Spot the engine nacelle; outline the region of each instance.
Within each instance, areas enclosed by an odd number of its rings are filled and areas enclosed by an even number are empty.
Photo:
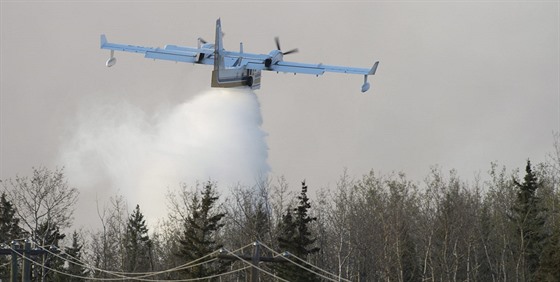
[[[115,57],[110,57],[106,62],[106,66],[109,67],[111,67],[115,65],[117,60]]]
[[[361,91],[364,92],[368,91],[370,87],[370,83],[369,82],[365,82],[362,86]]]
[[[266,68],[270,68],[272,65],[277,63],[283,60],[283,55],[281,51],[277,50],[274,50],[269,53],[269,55],[270,57],[264,60],[264,64]]]
[[[249,76],[246,78],[246,82],[247,86],[252,87],[254,82],[254,80],[253,76]]]

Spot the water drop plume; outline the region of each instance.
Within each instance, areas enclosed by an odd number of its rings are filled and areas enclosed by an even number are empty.
[[[192,184],[196,181],[216,180],[223,187],[233,183],[252,185],[259,179],[266,176],[270,169],[267,162],[268,150],[266,143],[266,133],[261,129],[262,119],[258,99],[253,91],[242,89],[211,89],[182,104],[159,111],[154,115],[148,116],[144,111],[125,102],[106,104],[94,104],[82,109],[61,150],[60,161],[65,166],[69,181],[82,191],[81,209],[86,209],[95,214],[95,197],[103,199],[121,193],[130,205],[140,204],[145,213],[151,218],[165,216],[165,195],[168,188],[178,187],[180,183]]]

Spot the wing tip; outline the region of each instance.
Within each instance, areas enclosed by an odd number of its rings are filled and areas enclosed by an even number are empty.
[[[379,61],[376,61],[373,66],[370,70],[368,74],[369,75],[375,75],[377,69],[379,64]]]
[[[100,47],[103,48],[108,42],[105,34],[101,34],[100,37]]]

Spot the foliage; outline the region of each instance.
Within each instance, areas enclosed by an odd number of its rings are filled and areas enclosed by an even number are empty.
[[[44,221],[39,227],[33,235],[33,240],[42,250],[48,250],[46,254],[32,258],[37,262],[31,267],[37,270],[31,272],[33,273],[37,273],[37,279],[44,281],[58,281],[62,279],[62,276],[57,271],[64,271],[64,261],[59,254],[60,252],[60,244],[66,235],[60,232],[60,227],[48,221]]]
[[[19,225],[19,220],[16,216],[16,212],[15,208],[11,202],[9,202],[4,191],[0,197],[0,244],[11,245],[12,240],[21,239],[25,233]],[[4,278],[8,278],[10,273],[9,264],[9,258],[0,255],[0,279]]]
[[[98,214],[100,221],[100,230],[93,231],[90,236],[88,259],[95,268],[101,269],[107,271],[119,271],[124,272],[125,268],[124,261],[124,237],[126,233],[126,219],[125,217],[126,209],[123,196],[118,196],[110,199],[110,203],[100,210],[98,208]],[[99,271],[94,271],[93,276],[97,278],[104,278],[115,277],[105,272]]]
[[[185,263],[204,257],[224,246],[217,241],[217,234],[224,225],[221,221],[225,213],[217,211],[218,207],[216,205],[219,198],[214,189],[215,183],[207,182],[204,186],[200,198],[196,193],[192,197],[192,201],[190,205],[190,213],[185,219],[183,228],[183,235],[180,241],[180,251],[178,255],[183,259]],[[186,278],[196,278],[208,276],[226,271],[229,263],[219,261],[216,263],[211,263],[199,265],[185,270]],[[201,261],[207,261],[212,258],[209,257]]]
[[[27,232],[32,233],[38,230],[39,226],[46,222],[57,225],[61,228],[66,228],[72,226],[72,219],[79,192],[76,188],[68,186],[63,169],[57,169],[52,171],[44,167],[32,169],[32,177],[21,177],[17,176],[15,180],[9,179],[5,182],[5,188],[10,199],[17,208],[17,214],[21,222],[22,226]]]
[[[4,191],[0,197],[0,243],[9,244],[13,240],[17,239],[21,239],[24,234],[23,229],[19,225],[20,220],[16,215],[16,209],[12,203],[8,200]]]
[[[318,281],[324,275],[336,280],[369,281],[560,281],[560,142],[547,162],[534,165],[527,161],[522,179],[518,180],[519,171],[510,171],[493,163],[487,175],[478,175],[472,180],[461,179],[456,171],[443,172],[437,166],[432,169],[423,182],[413,182],[403,173],[368,173],[356,179],[344,172],[333,190],[321,189],[316,198],[310,197],[308,187],[303,183],[300,191],[292,191],[283,177],[276,183],[265,181],[252,187],[236,185],[222,202],[215,183],[207,182],[201,188],[191,189],[184,185],[182,191],[169,198],[169,219],[148,227],[138,205],[128,216],[125,197],[113,197],[110,203],[99,210],[100,227],[80,236],[75,231],[67,241],[64,231],[73,226],[72,218],[77,192],[66,184],[62,170],[34,169],[33,176],[1,181],[4,194],[0,198],[0,239],[5,242],[17,238],[31,238],[37,247],[66,246],[64,259],[51,255],[33,257],[37,262],[60,271],[85,278],[119,278],[105,271],[136,272],[169,270],[201,258],[223,247],[233,251],[257,240],[262,242],[261,258],[275,256],[266,246],[280,252],[287,251],[303,260],[294,259],[298,264],[263,261],[259,267],[292,281]],[[237,261],[227,262],[206,257],[202,264],[178,271],[163,272],[150,278],[157,280],[172,280],[204,277],[246,267],[248,262]],[[81,281],[35,267],[33,279],[50,281]],[[94,270],[88,272],[87,267],[63,262],[71,256],[106,271]],[[228,281],[242,280],[249,276],[250,271],[219,277]],[[302,269],[315,266],[333,274],[316,275]],[[270,275],[260,272],[261,281],[273,280]],[[3,267],[0,276],[7,277],[10,268]],[[237,253],[250,257],[250,247]],[[10,261],[3,257],[2,264]]]
[[[153,270],[152,251],[152,242],[149,237],[148,233],[148,229],[143,215],[140,211],[139,205],[136,205],[136,207],[131,215],[129,216],[126,229],[126,233],[124,237],[125,259],[126,268],[127,272],[148,272]]]
[[[517,236],[518,246],[517,250],[519,258],[522,277],[527,280],[535,280],[541,263],[541,258],[544,246],[548,238],[545,228],[546,218],[546,212],[542,204],[542,200],[538,194],[541,185],[531,167],[530,161],[527,161],[525,172],[526,172],[523,183],[513,180],[517,189],[517,196],[516,201],[512,209],[511,219],[515,225],[517,232]]]
[[[273,220],[269,200],[268,191],[265,185],[258,185],[255,187],[245,187],[237,186],[232,189],[231,194],[231,198],[227,201],[231,203],[226,206],[227,212],[224,223],[224,239],[231,243],[238,245],[243,245],[244,243],[258,241],[266,243],[268,245],[273,245],[273,240],[271,240],[273,230],[272,225]]]
[[[304,180],[302,184],[301,194],[296,198],[299,199],[298,206],[291,211],[288,209],[283,217],[280,224],[278,242],[279,246],[282,251],[287,251],[292,254],[301,259],[306,260],[309,255],[319,252],[319,248],[314,246],[316,239],[312,236],[309,225],[318,218],[309,216],[309,210],[311,207],[310,200],[307,195],[307,187]],[[277,267],[278,273],[280,277],[293,281],[317,281],[317,277],[308,271],[302,269],[295,265],[286,263]]]
[[[89,270],[82,265],[83,255],[83,244],[80,243],[80,237],[77,231],[72,232],[72,242],[70,246],[65,248],[65,257],[67,262],[66,273],[74,276],[83,277],[87,277],[89,274]],[[87,281],[84,279],[73,277],[66,277],[65,281],[74,282]]]

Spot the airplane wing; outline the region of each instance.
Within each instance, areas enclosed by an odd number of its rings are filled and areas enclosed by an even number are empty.
[[[198,63],[205,64],[213,64],[213,60],[200,60],[196,57],[200,54],[205,54],[207,58],[214,53],[214,49],[194,48],[171,45],[167,45],[163,48],[143,47],[139,46],[109,43],[105,35],[101,35],[101,39],[100,46],[102,49],[106,49],[114,51],[120,51],[144,54],[145,58],[174,61],[177,62]],[[112,58],[113,53],[111,53],[111,60]]]
[[[227,57],[242,57],[249,62],[264,62],[265,59],[270,58],[270,55],[261,54],[249,53],[242,53],[234,51],[225,51],[224,50],[223,55]]]
[[[364,82],[361,89],[362,92],[366,92],[370,88],[370,84],[367,80],[368,76],[375,74],[379,64],[379,60],[375,62],[371,69],[329,65],[319,64],[310,64],[293,62],[281,61],[275,63],[266,68],[264,61],[257,59],[249,59],[246,63],[247,68],[262,70],[281,72],[292,73],[296,74],[299,73],[310,74],[318,76],[323,74],[326,72],[331,72],[351,74],[359,74],[364,76]]]
[[[374,75],[378,66],[379,62],[375,62],[371,69],[340,66],[329,65],[319,64],[311,64],[294,62],[282,61],[276,63],[272,65],[267,69],[262,61],[250,59],[247,63],[247,68],[280,72],[291,73],[300,73],[316,75],[321,75],[327,72],[331,72],[351,74]]]
[[[239,65],[252,69],[291,73],[300,73],[317,75],[321,75],[327,72],[332,72],[352,74],[371,75],[375,74],[379,62],[376,62],[371,69],[319,64],[310,64],[294,62],[282,61],[277,62],[269,67],[266,68],[263,61],[271,57],[269,55],[224,51],[223,55],[226,67],[232,67],[240,56],[243,60]],[[214,49],[185,47],[173,45],[167,45],[163,48],[146,47],[112,43],[108,42],[105,35],[101,35],[101,48],[116,51],[120,51],[144,54],[145,58],[174,61],[178,62],[195,63],[211,65],[214,63],[213,57],[214,53]],[[205,56],[199,57],[200,54]]]

